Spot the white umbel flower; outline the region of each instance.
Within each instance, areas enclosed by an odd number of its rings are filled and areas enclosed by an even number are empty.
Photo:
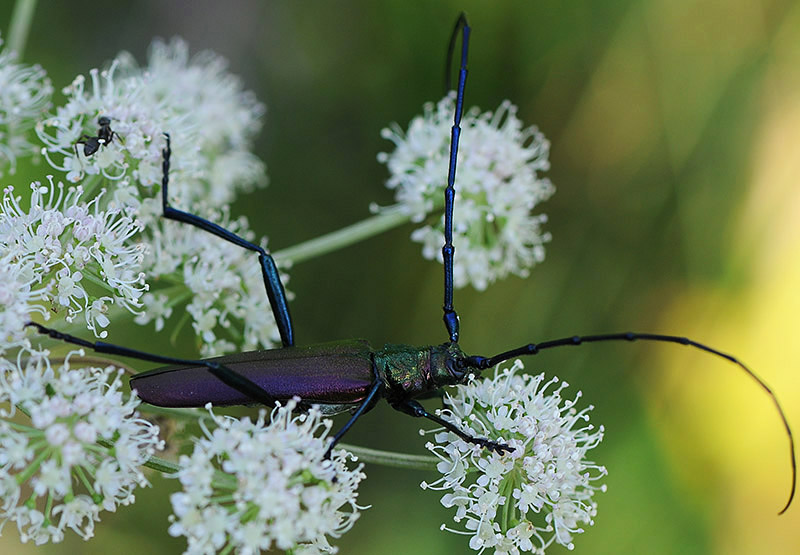
[[[494,113],[471,109],[463,115],[455,188],[456,192],[453,239],[456,250],[454,269],[454,286],[461,287],[469,283],[480,290],[510,274],[526,277],[530,268],[544,259],[544,245],[551,237],[540,229],[547,216],[531,214],[535,207],[553,194],[554,186],[539,174],[549,168],[549,143],[535,126],[523,129],[522,123],[516,116],[517,108],[506,100]],[[427,222],[412,233],[412,240],[422,244],[424,258],[441,260],[444,215],[432,221],[425,219],[430,213],[443,208],[449,160],[450,136],[454,110],[454,94],[450,93],[436,105],[426,103],[423,115],[414,118],[405,132],[396,124],[382,131],[382,136],[397,145],[392,154],[380,153],[377,160],[387,164],[390,174],[386,187],[396,190],[395,199],[416,222]]]
[[[37,65],[32,66],[16,63],[16,54],[3,48],[0,52],[0,178],[7,168],[12,175],[16,168],[16,159],[21,156],[34,154],[36,150],[33,144],[29,142],[28,132],[33,128],[35,123],[49,107],[51,97],[53,90],[51,83],[43,69]],[[0,38],[0,47],[4,44]]]
[[[201,343],[202,356],[213,356],[235,350],[250,350],[273,347],[281,341],[268,301],[260,265],[256,254],[182,223],[166,221],[150,233],[149,248],[144,264],[152,278],[177,281],[176,285],[191,293],[191,300],[185,309],[192,319],[192,325]],[[154,319],[157,327],[171,312],[176,300],[160,301],[157,288],[153,295],[145,298],[145,309],[136,321],[142,324]],[[255,234],[250,231],[245,218],[231,219],[226,208],[206,214],[210,220],[248,240],[256,242]],[[282,275],[284,286],[289,276]]]
[[[4,342],[20,335],[19,324],[25,313],[39,312],[46,320],[53,313],[66,313],[67,322],[83,313],[88,328],[101,338],[106,336],[108,302],[119,304],[134,312],[140,305],[139,298],[146,289],[141,268],[145,246],[135,243],[134,238],[141,230],[141,224],[118,209],[101,210],[99,206],[104,192],[87,203],[81,200],[83,192],[80,186],[65,192],[63,183],[53,184],[52,177],[48,176],[49,185],[32,182],[30,198],[24,200],[14,194],[14,187],[6,187],[0,208],[0,257],[9,264],[1,271],[12,281],[0,284],[0,295],[3,305],[0,321],[4,327],[1,331]]]
[[[328,542],[328,537],[338,538],[354,524],[361,508],[356,503],[358,485],[364,476],[361,463],[351,470],[346,464],[351,455],[342,450],[335,451],[329,461],[324,459],[331,422],[323,419],[315,408],[306,414],[292,415],[297,403],[293,399],[286,406],[273,409],[267,422],[267,411],[261,411],[256,421],[211,415],[216,426],[197,442],[192,456],[181,456],[178,475],[184,490],[171,496],[174,514],[169,531],[172,536],[186,536],[188,543],[186,553],[199,554],[235,551],[244,554],[254,554],[275,548],[288,551],[310,548],[312,552],[331,553],[337,551]]]
[[[19,260],[15,254],[0,248],[0,355],[4,354],[7,348],[20,344],[24,341],[25,334],[24,329],[25,324],[31,320],[31,314],[36,313],[46,319],[50,314],[47,308],[47,289],[40,284],[33,261],[29,259]]]
[[[523,368],[518,359],[509,370],[497,368],[493,379],[473,380],[457,389],[454,395],[446,395],[442,416],[475,437],[486,437],[513,447],[515,451],[501,455],[465,442],[449,432],[436,432],[435,444],[427,446],[440,460],[438,467],[443,476],[431,484],[423,483],[421,487],[448,492],[441,499],[442,505],[456,509],[454,521],[464,527],[460,530],[441,527],[454,532],[470,535],[470,548],[481,553],[488,549],[498,553],[518,554],[522,552],[541,553],[554,542],[573,549],[572,536],[583,531],[581,525],[592,524],[596,512],[595,493],[606,488],[595,483],[606,474],[606,469],[586,459],[587,452],[602,441],[603,426],[596,430],[587,421],[591,406],[579,411],[575,408],[580,392],[571,400],[562,400],[561,391],[568,386],[564,381],[556,388],[557,377],[545,382],[544,373],[535,377],[516,373]]]
[[[133,503],[135,487],[148,485],[140,466],[164,446],[158,438],[158,427],[138,417],[135,407],[140,403],[136,397],[122,394],[121,371],[110,366],[105,368],[71,368],[69,357],[84,354],[80,351],[69,354],[59,368],[52,368],[47,352],[24,348],[19,351],[15,362],[0,358],[0,443],[0,524],[10,521],[16,524],[23,542],[32,541],[37,544],[60,542],[69,528],[85,540],[90,538],[102,511],[115,511],[118,506]],[[11,419],[18,410],[29,416],[30,424],[20,424],[19,418]]]
[[[142,266],[153,293],[143,299],[147,309],[136,320],[162,327],[174,308],[192,299],[188,307],[175,310],[176,314],[190,314],[205,357],[232,351],[274,347],[281,340],[266,295],[257,255],[191,226],[163,219],[160,192],[165,131],[171,135],[170,203],[176,208],[196,214],[266,247],[266,240],[256,240],[244,218],[230,222],[224,207],[240,193],[267,182],[265,166],[251,151],[253,138],[259,130],[265,109],[228,69],[225,59],[206,51],[190,57],[187,44],[177,37],[169,42],[155,41],[150,49],[148,64],[140,67],[129,53],[121,52],[105,71],[92,70],[88,79],[80,75],[64,90],[68,101],[36,129],[45,146],[43,153],[53,167],[66,173],[70,182],[104,180],[109,192],[105,203],[133,216],[145,226],[140,239],[147,247]],[[108,117],[114,134],[110,142],[100,144],[96,152],[87,157],[77,142],[82,135],[97,136],[99,117]],[[164,291],[170,291],[165,304],[155,299],[165,299]]]
[[[211,52],[203,52],[190,59],[187,43],[177,38],[168,43],[155,41],[151,47],[148,66],[139,67],[132,55],[123,52],[104,70],[91,69],[89,87],[84,76],[79,76],[63,91],[68,99],[66,104],[57,108],[56,114],[37,127],[37,133],[45,145],[44,154],[54,168],[67,172],[70,181],[79,182],[85,174],[100,175],[111,181],[129,177],[139,187],[141,198],[153,197],[158,191],[151,187],[161,182],[161,151],[164,146],[163,132],[169,133],[174,141],[170,191],[179,206],[186,209],[230,203],[238,192],[266,183],[265,165],[249,151],[253,138],[260,127],[264,108],[249,91],[244,91],[240,80],[227,72],[227,61]],[[94,155],[84,156],[82,145],[75,146],[81,135],[97,136],[99,117],[108,117],[115,135],[108,144],[102,144]]]

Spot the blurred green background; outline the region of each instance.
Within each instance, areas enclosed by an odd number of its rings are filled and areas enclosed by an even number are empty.
[[[270,187],[238,200],[231,213],[248,215],[253,229],[278,250],[367,217],[369,203],[391,204],[391,193],[382,186],[387,173],[374,157],[391,146],[378,131],[394,120],[405,126],[425,102],[441,98],[445,47],[458,11],[466,10],[473,28],[466,104],[493,110],[506,97],[519,106],[522,121],[538,125],[552,142],[550,174],[558,193],[540,209],[550,216],[547,260],[526,279],[510,278],[483,291],[458,290],[454,299],[462,320],[462,346],[469,353],[490,354],[529,342],[575,334],[633,330],[687,335],[737,355],[771,384],[800,431],[800,342],[795,344],[800,292],[800,2],[648,0],[545,2],[224,2],[178,2],[41,3],[36,12],[24,60],[45,66],[57,89],[128,49],[142,62],[152,37],[184,36],[194,51],[214,49],[269,108],[256,149],[268,165]],[[547,352],[525,362],[529,371],[556,374],[584,392],[584,401],[595,405],[592,421],[606,425],[606,439],[592,457],[609,468],[608,493],[598,495],[597,524],[575,539],[577,553],[738,554],[800,552],[800,506],[777,518],[790,486],[787,441],[769,399],[732,364],[676,346],[610,344]],[[291,272],[292,312],[299,344],[362,336],[372,342],[438,343],[446,339],[441,319],[441,266],[423,259],[406,226],[342,251],[297,265]],[[373,506],[338,544],[343,554],[468,553],[466,538],[438,531],[451,518],[434,493],[418,489],[424,473],[369,466],[359,501]],[[141,492],[135,505],[103,517],[93,541],[70,540],[42,551],[174,553],[185,544],[166,535],[169,502],[164,492],[176,485],[154,477],[155,487]],[[423,452],[418,423],[382,405],[360,421],[346,440],[370,447]],[[157,344],[166,352],[184,352],[147,328],[112,328],[110,338],[134,347]],[[9,525],[0,539],[1,552],[26,553]],[[5,32],[13,2],[0,0],[0,26]],[[49,171],[43,166],[40,174],[7,177],[18,186]]]

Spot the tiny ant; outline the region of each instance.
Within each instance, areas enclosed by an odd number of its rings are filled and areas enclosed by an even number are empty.
[[[111,120],[106,116],[100,116],[98,119],[98,130],[96,136],[91,136],[84,134],[76,141],[75,146],[76,156],[78,152],[78,145],[82,144],[84,156],[88,158],[99,150],[101,146],[108,145],[117,134],[110,128]]]

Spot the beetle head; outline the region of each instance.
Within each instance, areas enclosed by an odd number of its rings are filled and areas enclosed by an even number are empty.
[[[438,387],[463,383],[465,382],[470,373],[479,369],[468,364],[467,363],[468,358],[464,353],[456,342],[449,342],[431,348],[430,361],[431,374],[432,380]]]

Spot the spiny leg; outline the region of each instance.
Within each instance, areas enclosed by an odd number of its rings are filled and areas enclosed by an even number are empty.
[[[467,70],[467,57],[470,28],[463,12],[456,23],[448,51],[448,66],[447,81],[449,85],[449,65],[459,29],[462,35],[462,49],[453,126],[451,132],[450,154],[447,185],[445,192],[445,204],[444,245],[442,249],[444,268],[444,291],[443,318],[451,342],[458,342],[459,328],[458,316],[453,305],[453,268],[455,248],[452,239],[454,202],[455,192],[454,188],[459,138],[461,130],[460,126],[463,110],[463,102]]]
[[[173,208],[169,205],[168,196],[169,174],[171,150],[170,134],[164,133],[166,140],[166,146],[162,151],[163,158],[162,197],[163,216],[169,219],[189,224],[208,232],[241,247],[258,253],[266,291],[279,331],[283,346],[286,347],[294,345],[293,329],[286,296],[277,267],[273,259],[262,247],[250,242],[218,225],[193,214]]]
[[[100,341],[92,342],[49,328],[37,323],[29,322],[25,327],[35,327],[39,333],[47,335],[51,338],[94,350],[95,352],[127,357],[142,360],[165,364],[187,366],[204,366],[219,380],[257,402],[270,407],[275,407],[276,399],[257,384],[247,378],[223,365],[207,360],[199,360],[183,359],[154,354]]]
[[[393,406],[398,410],[415,417],[424,417],[434,422],[455,434],[463,440],[498,453],[501,455],[505,452],[510,452],[515,449],[505,444],[486,439],[474,437],[466,433],[453,424],[429,412],[418,402],[414,400],[408,400]]]

